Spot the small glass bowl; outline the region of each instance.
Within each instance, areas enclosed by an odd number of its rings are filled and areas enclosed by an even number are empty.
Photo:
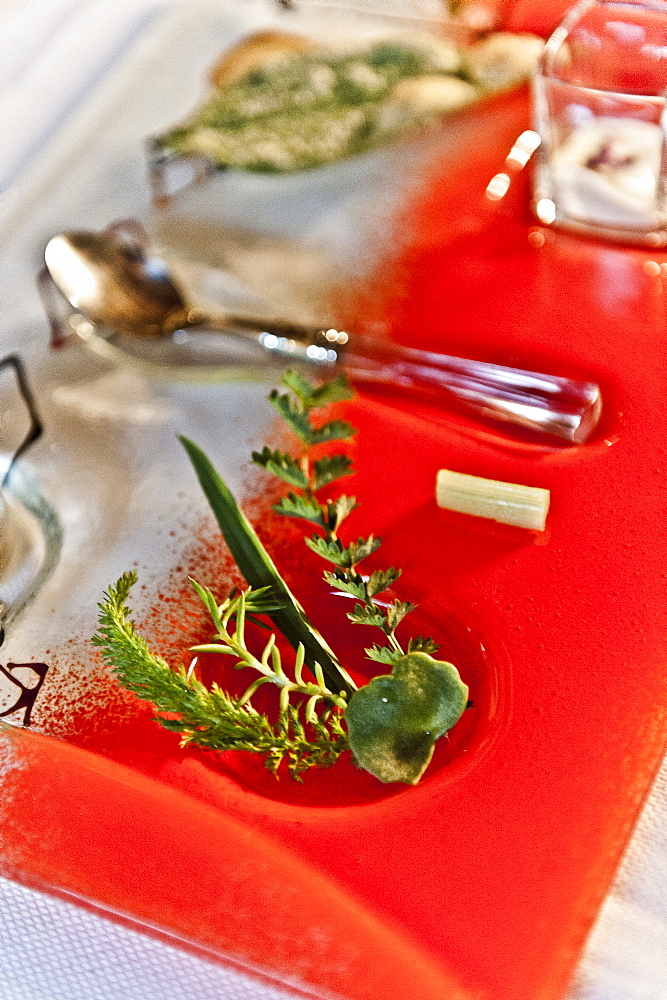
[[[667,4],[661,0],[584,0],[571,9],[547,43],[534,84],[535,127],[542,140],[534,185],[534,210],[540,221],[611,240],[654,247],[667,245],[667,159],[665,141],[665,89],[667,85],[667,63],[664,57],[667,32]]]

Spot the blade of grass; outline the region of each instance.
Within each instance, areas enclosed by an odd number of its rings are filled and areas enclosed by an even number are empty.
[[[350,695],[357,687],[342,666],[324,638],[308,619],[303,609],[282,578],[277,568],[230,491],[204,452],[188,438],[181,436],[179,438],[189,457],[199,481],[237,566],[248,584],[255,589],[268,586],[282,605],[280,609],[267,612],[273,623],[296,650],[303,643],[306,664],[314,671],[316,662],[320,664],[330,690],[336,692],[345,691]]]

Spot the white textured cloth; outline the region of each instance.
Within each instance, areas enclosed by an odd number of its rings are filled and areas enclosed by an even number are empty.
[[[667,764],[663,766],[630,844],[614,885],[601,911],[582,960],[573,993],[573,1000],[667,1000]]]
[[[298,1000],[297,994],[269,984],[240,970],[206,961],[60,900],[0,878],[0,1000],[158,1000]]]
[[[45,221],[31,217],[30,207],[36,208],[35,191],[50,182],[70,148],[72,121],[132,49],[146,40],[152,26],[169,12],[167,0],[6,0],[0,7],[0,180],[0,229],[4,221],[1,292],[5,315],[19,323],[39,308],[32,283]],[[297,1000],[297,994],[239,968],[208,961],[70,903],[0,878],[0,1000]],[[133,203],[129,184],[125,202],[119,205],[123,215],[137,214],[144,197],[143,187]],[[0,353],[17,348],[8,322],[0,338]],[[77,210],[74,204],[64,204],[63,214]]]

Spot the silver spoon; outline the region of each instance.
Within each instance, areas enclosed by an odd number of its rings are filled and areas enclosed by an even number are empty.
[[[97,326],[143,338],[169,338],[178,330],[197,328],[224,333],[259,343],[267,352],[328,367],[339,363],[352,381],[388,385],[404,389],[436,390],[441,405],[505,425],[505,429],[522,428],[543,437],[578,445],[586,441],[598,424],[602,405],[599,385],[399,346],[379,343],[369,336],[336,329],[235,315],[211,317],[188,305],[172,278],[165,260],[146,254],[144,229],[137,223],[119,223],[102,232],[74,231],[52,237],[45,249],[46,271],[40,276],[42,296],[55,333],[61,328],[52,299],[48,297],[45,281],[55,286],[71,307]]]

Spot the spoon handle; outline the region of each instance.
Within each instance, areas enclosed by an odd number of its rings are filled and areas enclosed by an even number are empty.
[[[438,400],[451,408],[492,421],[523,428],[532,433],[572,444],[583,444],[595,429],[601,415],[602,403],[599,386],[592,382],[580,381],[390,344],[382,344],[367,336],[350,334],[331,328],[301,326],[280,321],[267,323],[246,317],[230,316],[225,319],[226,324],[256,338],[263,347],[272,353],[325,366],[340,363],[352,381],[408,389],[426,390],[437,395]]]

